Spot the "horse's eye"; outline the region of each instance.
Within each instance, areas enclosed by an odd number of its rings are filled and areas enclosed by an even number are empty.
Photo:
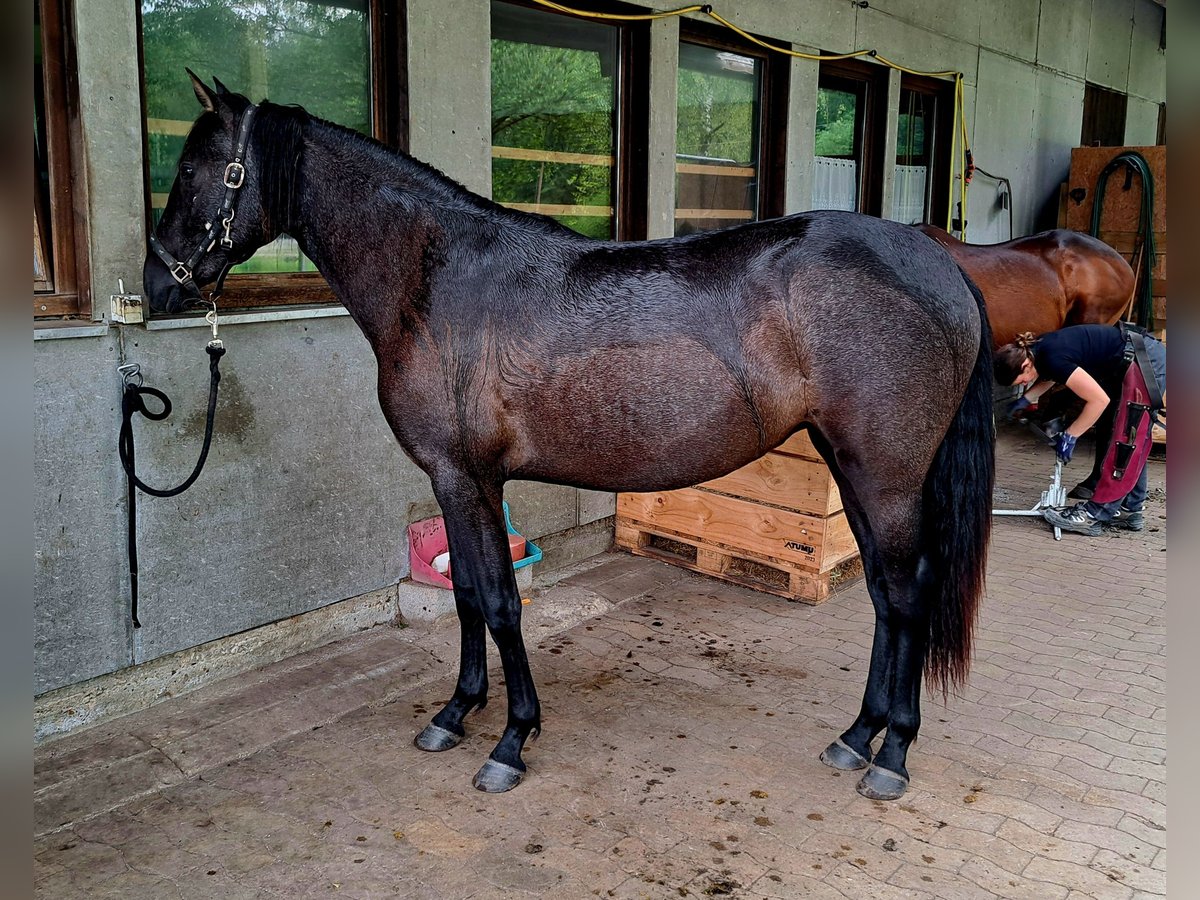
[[[188,178],[192,177],[195,173],[195,168],[192,164],[186,163],[180,164],[180,172],[183,177]]]

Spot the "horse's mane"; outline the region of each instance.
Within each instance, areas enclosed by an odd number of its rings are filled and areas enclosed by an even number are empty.
[[[302,163],[305,128],[311,116],[301,106],[282,106],[264,100],[260,105],[255,124],[255,134],[258,139],[260,151],[261,198],[268,232],[284,231],[291,233],[293,224],[297,219],[296,175]]]
[[[313,122],[332,132],[349,147],[355,147],[377,159],[381,166],[394,166],[403,174],[404,186],[428,200],[434,200],[443,208],[451,208],[494,220],[502,220],[539,230],[579,237],[577,233],[546,216],[513,210],[477,194],[432,166],[356,130],[314,116],[300,105],[280,105],[264,100],[259,105],[255,130],[262,156],[261,162],[262,196],[268,226],[286,231],[296,219],[295,175],[301,168],[306,127]]]

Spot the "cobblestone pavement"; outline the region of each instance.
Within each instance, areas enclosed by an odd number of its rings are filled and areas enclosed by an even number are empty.
[[[43,746],[35,755],[36,893],[45,898],[562,897],[1076,898],[1146,898],[1166,895],[1165,464],[1152,460],[1147,532],[1053,539],[1047,526],[1034,519],[998,519],[972,679],[962,698],[925,697],[923,730],[909,757],[913,787],[898,803],[873,802],[854,793],[855,776],[826,769],[816,755],[856,714],[868,664],[872,612],[861,579],[818,607],[794,604],[648,560],[606,553],[535,593],[526,611],[526,635],[544,707],[545,734],[527,748],[528,778],[512,793],[488,797],[469,784],[504,724],[503,689],[493,682],[493,704],[472,716],[464,745],[444,754],[421,754],[410,741],[451,689],[457,653],[457,625],[378,629]],[[1030,507],[1047,482],[1053,456],[1024,433],[1007,429],[1001,440],[998,506]]]

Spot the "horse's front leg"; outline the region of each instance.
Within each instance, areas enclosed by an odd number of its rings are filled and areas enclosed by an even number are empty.
[[[487,680],[483,625],[489,630],[499,652],[505,676],[508,701],[508,722],[502,737],[474,779],[475,788],[488,792],[503,792],[519,784],[526,769],[520,755],[528,735],[540,729],[540,708],[521,633],[521,608],[503,516],[500,484],[485,484],[464,475],[436,479],[434,489],[446,521],[456,602],[462,630],[462,654],[458,686],[451,701],[435,716],[431,726],[462,738],[462,720],[472,707],[486,703]]]
[[[452,698],[413,741],[419,749],[434,752],[443,751],[458,745],[465,735],[464,719],[475,708],[486,707],[488,684],[484,621],[481,611],[476,604],[464,602],[464,593],[456,590],[455,595],[457,613],[460,623],[460,663],[458,681]]]

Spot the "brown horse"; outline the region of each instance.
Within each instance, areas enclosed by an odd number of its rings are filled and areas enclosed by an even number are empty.
[[[1130,305],[1135,287],[1135,275],[1126,260],[1107,244],[1090,236],[1061,228],[993,245],[975,245],[959,241],[940,227],[924,224],[916,227],[944,246],[981,289],[986,301],[994,345],[998,348],[1014,340],[1018,334],[1028,331],[1038,335],[1070,325],[1115,323]]]
[[[688,486],[742,467],[805,426],[835,475],[863,561],[877,620],[863,705],[853,724],[821,754],[830,767],[865,770],[858,790],[875,799],[895,799],[908,787],[906,756],[920,724],[921,677],[947,689],[965,678],[985,568],[994,469],[991,346],[982,295],[944,251],[906,226],[848,212],[815,212],[667,240],[624,243],[593,241],[544,218],[504,208],[463,188],[432,168],[301,110],[261,103],[194,81],[204,112],[191,131],[143,273],[151,307],[173,312],[281,232],[292,234],[355,319],[376,354],[381,408],[404,450],[429,475],[447,524],[461,637],[459,679],[452,697],[414,741],[424,751],[445,751],[463,740],[465,716],[488,700],[486,633],[498,647],[508,700],[508,725],[474,783],[487,792],[507,791],[523,777],[522,745],[541,726],[540,707],[521,633],[521,610],[501,508],[503,487],[509,479],[531,479],[608,491],[650,491]]]

